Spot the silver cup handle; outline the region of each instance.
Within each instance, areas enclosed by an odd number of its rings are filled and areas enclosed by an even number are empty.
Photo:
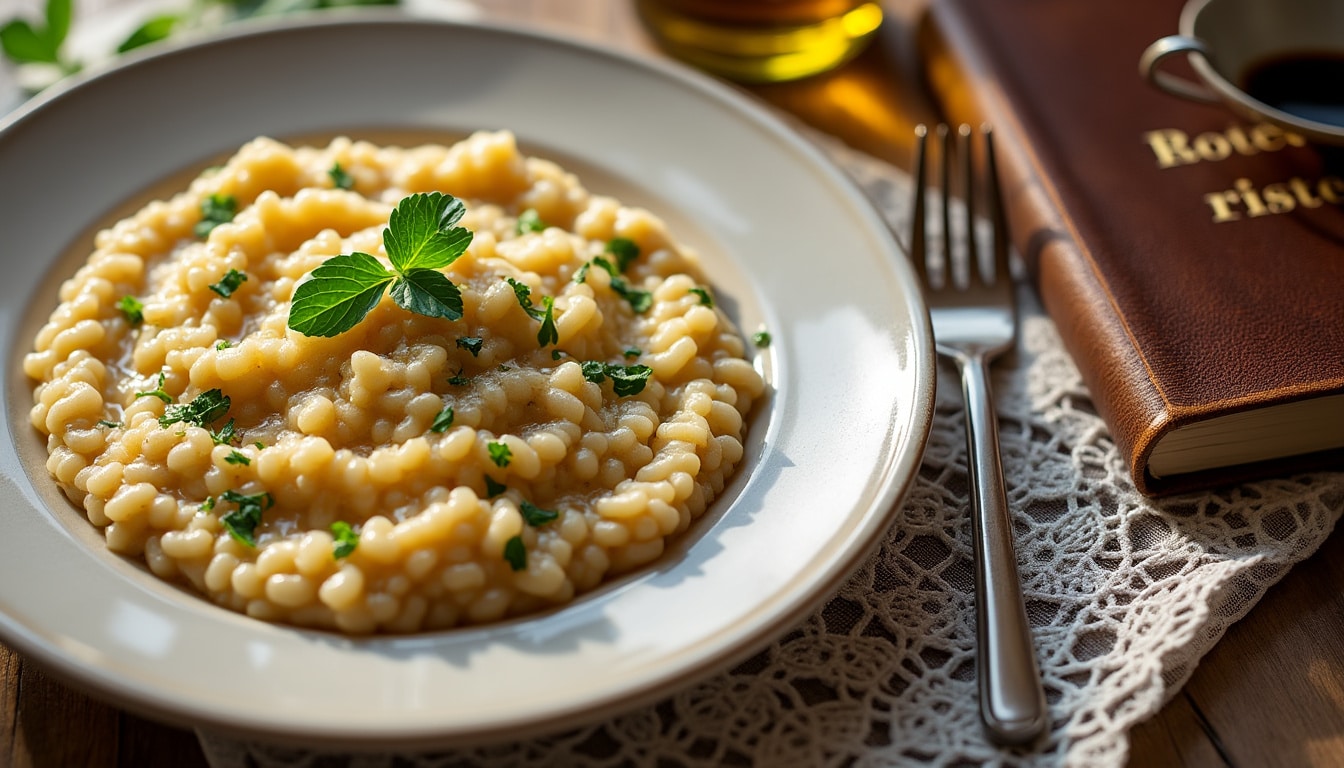
[[[1220,99],[1205,85],[1160,69],[1160,63],[1169,56],[1181,53],[1197,53],[1207,57],[1208,53],[1206,45],[1199,39],[1181,35],[1171,35],[1159,39],[1149,45],[1140,58],[1139,69],[1142,76],[1150,83],[1161,90],[1175,96],[1203,103],[1219,103]]]

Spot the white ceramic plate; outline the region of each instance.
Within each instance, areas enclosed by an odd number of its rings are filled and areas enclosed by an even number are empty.
[[[99,694],[152,716],[229,733],[304,743],[408,749],[530,735],[605,715],[675,690],[758,649],[823,601],[885,533],[917,468],[931,417],[934,374],[931,337],[914,278],[892,238],[855,188],[819,152],[766,112],[714,82],[676,67],[633,60],[562,40],[495,27],[365,16],[236,28],[225,36],[131,56],[120,66],[64,85],[0,122],[0,343],[4,343],[0,455],[0,635],[6,643]],[[60,254],[90,250],[83,230],[157,181],[206,162],[254,137],[361,131],[371,127],[457,136],[481,128],[514,130],[525,148],[568,164],[594,189],[654,208],[703,253],[718,293],[746,333],[766,327],[775,343],[757,357],[773,393],[755,412],[743,469],[711,511],[654,566],[551,613],[492,626],[412,636],[355,639],[267,624],[234,614],[154,578],[143,567],[105,552],[100,535],[56,491],[43,466],[45,447],[26,419],[32,391],[19,366],[33,333],[54,306],[57,281],[76,264]]]

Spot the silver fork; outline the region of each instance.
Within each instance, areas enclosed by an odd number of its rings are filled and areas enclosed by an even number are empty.
[[[977,666],[981,717],[992,739],[1001,744],[1024,744],[1035,740],[1046,728],[1047,710],[1020,587],[1000,455],[997,422],[990,389],[989,362],[1015,345],[1016,313],[1008,261],[1007,239],[990,128],[982,128],[985,203],[993,233],[992,264],[985,264],[976,245],[976,178],[972,132],[965,124],[959,128],[954,149],[947,126],[939,126],[942,246],[936,254],[928,249],[926,233],[926,192],[929,154],[927,128],[917,127],[911,255],[922,282],[931,317],[937,352],[953,362],[960,373],[965,404],[977,586]],[[960,170],[966,247],[952,248],[950,205],[953,165]]]

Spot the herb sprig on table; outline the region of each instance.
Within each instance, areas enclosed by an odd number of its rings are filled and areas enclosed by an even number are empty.
[[[463,307],[460,289],[440,271],[464,253],[474,237],[471,231],[456,225],[465,213],[465,206],[453,196],[435,192],[412,195],[398,202],[383,233],[383,244],[393,268],[389,270],[373,256],[360,251],[336,256],[320,264],[294,292],[287,326],[307,336],[333,337],[354,327],[376,306],[390,286],[393,299],[400,307],[417,314],[454,320],[461,319]]]
[[[313,11],[355,6],[397,5],[399,0],[194,0],[179,12],[158,14],[149,17],[126,37],[115,49],[115,54],[122,54],[148,44],[158,42],[186,30],[205,30],[255,16],[277,16],[302,11]],[[46,79],[54,83],[56,76],[78,72],[84,64],[64,49],[75,14],[74,0],[47,0],[42,17],[38,19],[16,17],[0,22],[0,52],[16,65],[52,66],[54,75]]]

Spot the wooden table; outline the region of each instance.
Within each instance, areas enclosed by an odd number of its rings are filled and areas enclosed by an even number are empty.
[[[1336,532],[1314,556],[1291,571],[1207,656],[1186,686],[1152,719],[1133,730],[1131,766],[1344,766],[1344,533]],[[0,645],[0,766],[176,766],[184,768],[206,764],[193,732],[156,723],[91,698],[50,677],[17,654]],[[792,84],[753,87],[744,89],[865,151],[904,167],[910,154],[912,126],[935,115],[920,88],[914,37],[924,0],[885,0],[890,15],[875,45],[850,64],[828,75]],[[659,55],[625,0],[480,0],[487,18],[531,25],[652,55]],[[86,0],[86,5],[111,5],[135,0]]]

